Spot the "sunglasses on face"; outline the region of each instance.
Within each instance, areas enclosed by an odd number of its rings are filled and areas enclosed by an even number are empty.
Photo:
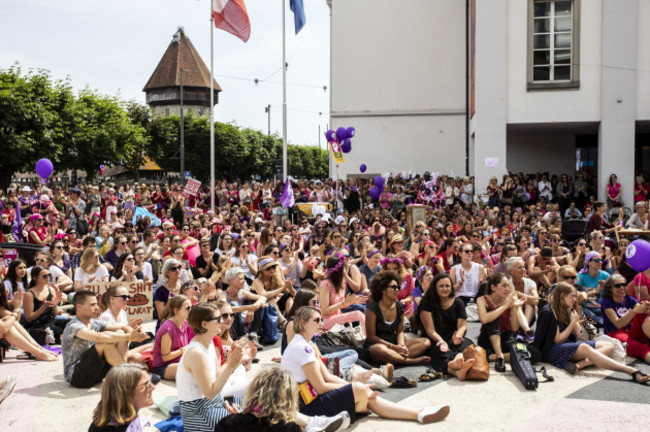
[[[179,271],[181,270],[181,266],[172,266],[168,269],[171,271]]]
[[[134,261],[135,259],[133,257],[129,257],[124,261]]]
[[[595,263],[602,263],[602,259],[598,258],[590,260]]]
[[[221,315],[221,319],[222,321],[234,318],[235,316],[235,314],[233,313],[225,313]]]
[[[565,279],[572,280],[576,280],[577,278],[577,276],[575,275],[563,275],[562,278]]]
[[[400,290],[400,286],[396,284],[391,284],[387,286],[387,289],[392,289],[394,291],[398,291]]]
[[[42,273],[41,278],[48,279],[49,279],[51,275],[48,272],[47,274],[43,274]]]
[[[625,283],[616,283],[612,285],[614,286],[612,287],[620,289],[621,288],[625,288],[627,284]]]
[[[212,317],[208,319],[204,320],[208,322],[213,321],[219,321],[221,320],[221,316],[215,316],[217,317]]]
[[[314,318],[313,321],[314,322],[318,324],[322,323],[323,321],[324,320],[320,317],[316,317],[318,318]]]
[[[129,295],[114,295],[113,298],[121,298],[125,301],[126,301],[130,300],[131,296]]]

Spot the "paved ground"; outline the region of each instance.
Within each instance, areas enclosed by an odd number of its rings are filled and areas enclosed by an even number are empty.
[[[424,426],[417,423],[381,420],[372,415],[357,422],[349,430],[357,432],[385,430],[389,427],[405,432],[414,430],[497,431],[635,431],[648,430],[648,414],[650,410],[650,386],[635,384],[625,375],[591,369],[574,376],[547,365],[549,372],[556,380],[551,383],[540,383],[538,391],[526,391],[509,367],[504,375],[492,371],[488,382],[461,382],[451,379],[419,384],[417,388],[407,390],[387,389],[381,397],[418,407],[441,403],[451,404],[451,412],[448,418],[440,424]],[[15,360],[18,351],[10,351],[7,359],[0,366],[0,378],[15,372],[20,378],[13,394],[0,405],[1,431],[39,432],[56,431],[86,431],[90,422],[91,414],[99,399],[100,385],[90,389],[75,389],[64,383],[62,362],[49,363]],[[176,393],[175,384],[163,381],[154,392],[154,398],[159,399]],[[270,365],[270,358],[279,354],[279,347],[260,351],[260,362],[255,368]],[[142,415],[154,423],[164,418],[154,407],[143,410]],[[416,378],[422,370],[421,368],[396,369],[396,374]],[[650,373],[650,365],[640,364],[641,369]],[[472,325],[469,336],[475,336],[477,326]]]

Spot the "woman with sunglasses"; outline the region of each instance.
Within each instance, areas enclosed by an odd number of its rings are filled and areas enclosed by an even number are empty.
[[[53,241],[50,247],[50,252],[52,256],[52,264],[56,266],[71,280],[72,278],[71,262],[67,256],[65,249],[65,245],[61,237]]]
[[[574,286],[564,283],[558,283],[555,289],[550,303],[539,312],[534,344],[542,354],[542,360],[559,368],[563,368],[573,375],[589,365],[595,365],[603,369],[622,372],[631,375],[634,381],[641,383],[647,382],[650,378],[649,376],[634,368],[617,362],[609,357],[614,348],[612,342],[600,341],[575,341],[580,332],[580,307],[577,300],[577,293]]]
[[[175,380],[179,361],[189,343],[193,336],[192,332],[187,323],[188,316],[192,307],[192,303],[190,299],[183,294],[174,297],[169,300],[169,312],[168,319],[161,325],[156,334],[153,350],[154,362],[153,364],[154,372],[164,379],[169,380]]]
[[[602,298],[602,289],[605,282],[610,276],[607,272],[602,270],[603,264],[601,255],[597,252],[592,251],[587,254],[585,258],[585,264],[578,274],[577,284],[581,285],[586,288],[589,299],[584,305],[584,312],[587,317],[592,319],[602,326],[603,322],[602,312],[600,306]]]
[[[117,264],[112,272],[111,281],[122,282],[128,283],[143,280],[144,276],[137,268],[133,254],[129,252],[125,252],[119,257]]]
[[[371,296],[373,301],[368,304],[366,310],[366,343],[369,349],[371,358],[375,363],[381,364],[390,363],[396,365],[430,364],[431,358],[425,355],[431,347],[430,341],[426,338],[419,337],[410,339],[406,341],[404,337],[404,327],[405,305],[397,299],[402,279],[398,272],[384,270],[375,275],[370,285]]]
[[[186,296],[191,302],[193,306],[201,301],[207,301],[207,297],[202,296],[199,280],[193,280],[182,283],[180,290],[180,294]],[[208,281],[204,278],[200,278],[204,281]]]
[[[54,240],[55,233],[51,226],[46,228],[44,225],[44,218],[39,214],[32,214],[28,219],[32,226],[28,232],[28,236],[27,243],[44,246],[46,246]]]
[[[222,366],[213,343],[213,338],[221,333],[221,315],[216,305],[211,303],[201,303],[190,309],[187,321],[195,336],[185,348],[176,368],[176,378],[178,395],[182,420],[185,429],[198,432],[214,431],[217,424],[220,420],[228,415],[221,392],[228,378],[241,363],[243,356],[248,352],[248,342],[235,342],[229,354],[227,362]],[[233,401],[239,407],[242,403],[242,397],[236,396]]]
[[[236,254],[237,250],[234,246],[233,238],[229,231],[228,233],[223,233],[220,239],[219,245],[215,251],[218,255],[222,255],[226,254],[232,258]]]
[[[591,232],[589,236],[590,242],[589,246],[591,251],[599,253],[603,259],[602,264],[602,269],[609,273],[613,273],[613,269],[611,268],[611,264],[612,252],[610,247],[605,244],[605,237],[603,231],[596,230]]]
[[[449,414],[449,406],[442,405],[419,409],[393,403],[379,397],[364,381],[365,374],[350,383],[330,373],[320,359],[312,342],[312,338],[323,331],[323,322],[320,309],[312,307],[301,307],[296,311],[293,324],[296,333],[282,356],[281,367],[289,372],[299,384],[313,390],[315,397],[303,398],[299,408],[300,412],[307,415],[336,415],[346,410],[352,422],[356,420],[357,414],[371,411],[383,418],[418,421],[425,424],[442,420]]]
[[[109,271],[100,261],[100,257],[99,252],[92,248],[84,250],[80,260],[80,266],[75,270],[74,277],[74,290],[77,291],[81,290],[84,284],[96,281],[105,282],[109,280]]]
[[[38,266],[33,266],[31,273],[32,278],[23,300],[23,308],[25,316],[25,328],[29,330],[34,329],[44,330],[49,328],[53,333],[57,344],[60,343],[60,338],[69,319],[62,317],[56,318],[59,314],[58,306],[62,300],[63,294],[54,286],[50,284],[50,271],[46,268]]]
[[[163,282],[155,291],[153,296],[153,300],[158,316],[158,320],[156,328],[157,330],[164,321],[168,317],[169,313],[168,300],[180,294],[181,281],[180,276],[182,269],[181,262],[174,258],[168,258],[163,264],[161,274]]]
[[[626,294],[627,282],[623,277],[617,274],[608,278],[604,285],[601,306],[603,313],[603,329],[605,334],[618,340],[625,344],[627,355],[650,363],[650,302],[646,301],[639,302],[633,297]]]
[[[109,325],[128,326],[133,328],[142,324],[141,319],[130,322],[127,316],[126,311],[127,304],[131,297],[126,286],[118,285],[113,285],[106,290],[102,295],[100,299],[100,309],[102,312],[98,320]]]

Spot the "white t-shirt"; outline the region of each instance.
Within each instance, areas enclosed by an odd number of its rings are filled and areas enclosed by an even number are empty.
[[[96,270],[94,274],[88,274],[79,266],[75,271],[74,276],[74,280],[79,281],[83,284],[87,283],[92,276],[94,275],[95,277],[94,281],[101,281],[104,276],[108,277],[109,273],[106,267],[102,264],[100,264],[98,269]]]
[[[252,274],[247,262],[246,261],[242,262],[239,256],[235,256],[231,258],[233,266],[241,267],[244,273],[245,277],[253,280],[256,276]],[[253,254],[248,254],[248,260],[253,264],[257,262],[257,256]]]
[[[142,270],[142,273],[145,278],[146,281],[153,281],[153,277],[152,266],[149,262],[144,262]]]
[[[7,279],[7,280],[4,281],[5,292],[8,300],[12,300],[14,297],[11,281]],[[19,291],[23,293],[25,292],[25,288],[23,282],[19,282],[17,283],[18,289]]]
[[[108,325],[128,325],[128,318],[125,311],[121,310],[119,314],[117,321],[110,310],[111,309],[106,309],[99,317],[99,321],[100,321]]]
[[[524,290],[523,294],[527,295],[531,295],[530,294],[532,288],[536,288],[536,283],[531,279],[525,277],[523,278],[524,284]],[[511,278],[511,284],[514,289],[514,286]]]
[[[281,366],[284,369],[290,372],[298,384],[308,381],[308,377],[307,376],[302,368],[305,365],[318,360],[313,347],[299,334],[296,334],[288,345],[282,357]]]

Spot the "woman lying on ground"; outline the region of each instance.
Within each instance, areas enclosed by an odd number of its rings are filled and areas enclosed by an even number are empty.
[[[636,382],[645,383],[650,377],[638,370],[617,362],[609,357],[614,348],[613,343],[602,341],[582,341],[576,342],[576,337],[580,332],[580,315],[576,289],[567,283],[558,283],[553,292],[551,302],[539,312],[534,346],[541,351],[543,360],[557,367],[566,369],[569,373],[573,374],[590,365],[595,365],[608,370],[623,372],[631,375]]]
[[[458,377],[461,381],[465,380],[467,372],[475,362],[474,358],[465,362],[462,351],[473,343],[470,339],[464,338],[467,331],[467,317],[464,304],[461,300],[455,297],[452,280],[448,274],[439,274],[434,278],[430,288],[426,292],[422,298],[416,319],[422,331],[429,339],[432,345],[431,358],[431,366],[437,371]]]
[[[293,324],[296,334],[288,346],[282,358],[282,368],[288,370],[299,384],[311,389],[316,396],[312,398],[308,394],[300,402],[300,412],[309,415],[335,415],[344,410],[348,412],[353,422],[356,418],[356,413],[366,413],[370,410],[382,418],[418,421],[425,424],[443,420],[449,413],[449,405],[441,405],[418,409],[396,404],[381,398],[363,382],[365,375],[361,375],[351,384],[331,374],[316,354],[315,347],[311,342],[312,337],[323,331],[323,323],[320,310],[312,307],[302,307],[296,311]]]

